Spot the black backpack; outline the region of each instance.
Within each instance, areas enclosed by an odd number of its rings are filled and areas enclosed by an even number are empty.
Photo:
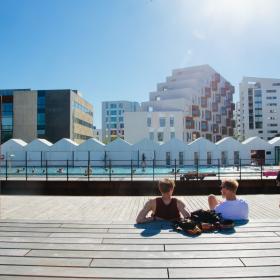
[[[221,216],[221,215],[212,210],[204,210],[200,209],[191,213],[191,217],[187,219],[181,220],[174,222],[173,226],[174,230],[180,230],[192,235],[197,235],[202,233],[203,232],[209,232],[217,230],[230,229],[234,228],[234,222],[231,220],[224,220]]]

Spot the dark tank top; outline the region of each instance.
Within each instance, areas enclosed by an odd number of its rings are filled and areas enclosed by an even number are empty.
[[[169,220],[175,220],[181,217],[178,209],[177,206],[177,200],[176,198],[172,198],[170,203],[168,205],[164,204],[164,203],[161,197],[160,198],[156,198],[156,210],[154,216],[162,219]]]

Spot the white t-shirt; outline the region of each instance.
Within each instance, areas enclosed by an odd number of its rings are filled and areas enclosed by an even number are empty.
[[[239,199],[235,199],[237,200],[226,200],[219,204],[214,209],[216,213],[220,213],[224,219],[237,220],[247,220],[248,218],[248,214],[249,210],[248,208],[248,204],[245,200]]]

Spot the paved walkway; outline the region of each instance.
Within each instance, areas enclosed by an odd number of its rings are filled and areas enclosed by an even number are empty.
[[[241,226],[236,226],[234,230],[221,232],[204,233],[197,237],[191,237],[180,233],[174,232],[168,223],[157,222],[143,225],[134,225],[135,216],[140,207],[144,204],[148,197],[67,197],[1,196],[0,243],[0,279],[30,280],[101,279],[204,279],[251,280],[280,279],[280,211],[278,207],[280,195],[257,195],[243,197],[249,201],[251,209],[250,222]],[[180,198],[185,200],[190,210],[206,207],[206,197],[198,196]]]

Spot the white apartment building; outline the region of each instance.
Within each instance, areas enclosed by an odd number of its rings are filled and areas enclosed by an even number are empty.
[[[248,77],[244,77],[239,86],[240,98],[240,110],[241,132],[241,140],[251,137],[256,136],[268,141],[280,133],[280,79],[279,79]]]
[[[130,143],[134,144],[143,139],[143,138],[147,138],[151,140],[156,142],[161,143],[167,142],[175,138],[183,141],[183,118],[184,114],[180,111],[171,111],[169,112],[144,112],[126,113],[124,114],[125,118],[125,140]]]
[[[241,133],[241,129],[240,114],[240,102],[236,102],[235,107],[235,109],[233,113],[234,115],[235,126],[234,129],[234,136],[237,140],[242,141]]]
[[[149,101],[141,103],[141,111],[147,113],[137,115],[134,113],[127,113],[126,116],[127,123],[125,129],[125,139],[131,142],[138,141],[143,138],[150,138],[150,132],[157,133],[159,120],[165,113],[167,118],[176,112],[180,112],[182,119],[176,126],[175,132],[176,138],[181,139],[185,142],[190,142],[200,137],[204,137],[211,141],[218,142],[222,137],[229,136],[233,136],[233,124],[234,126],[233,115],[234,105],[232,102],[233,98],[234,88],[231,84],[211,67],[208,65],[203,65],[173,70],[172,75],[167,77],[165,82],[159,83],[156,91],[150,93]],[[152,127],[148,127],[148,119],[151,115],[155,121]],[[166,128],[161,127],[162,130],[167,130],[164,134],[168,140],[169,128],[167,125]],[[147,127],[139,129],[138,128],[138,122]],[[155,141],[162,142],[156,137],[154,137]],[[131,141],[133,133],[138,136],[133,137],[133,141]],[[130,120],[135,120],[134,123]]]
[[[124,139],[124,112],[136,112],[140,110],[140,106],[138,102],[122,101],[106,101],[102,103],[102,141],[107,143],[117,138],[118,137]]]

